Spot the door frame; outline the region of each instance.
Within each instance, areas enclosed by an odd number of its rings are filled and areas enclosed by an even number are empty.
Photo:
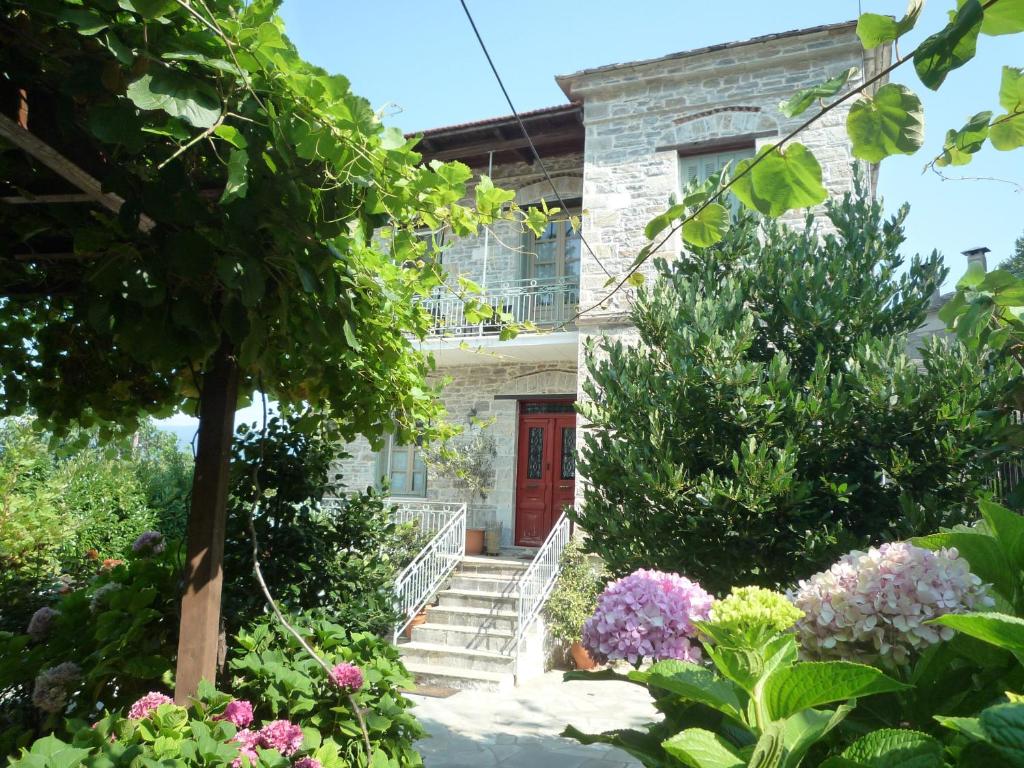
[[[517,402],[515,424],[515,440],[513,448],[514,466],[512,488],[513,492],[512,509],[512,546],[541,546],[539,545],[520,545],[518,535],[520,463],[521,438],[523,419],[535,415],[523,413],[525,406],[532,404],[557,405],[574,405],[576,401],[575,395],[546,395],[524,396],[514,396]],[[574,428],[578,415],[573,408],[571,412]],[[557,434],[551,437],[554,450],[559,449],[556,440]],[[552,509],[552,525],[559,515]],[[556,457],[552,456],[552,472],[556,472],[555,463]],[[552,476],[552,493],[557,479]],[[561,414],[551,412],[550,416],[569,415],[565,413]],[[573,480],[573,492],[575,496],[575,488],[576,476]],[[546,414],[535,414],[540,418]]]

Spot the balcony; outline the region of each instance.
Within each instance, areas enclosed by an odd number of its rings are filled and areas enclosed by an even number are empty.
[[[507,322],[531,323],[541,330],[564,331],[569,326],[577,311],[579,302],[579,276],[571,275],[557,278],[533,278],[506,282],[487,288],[482,297],[477,297],[480,302],[494,310],[495,318],[482,323],[471,323],[466,319],[464,300],[450,292],[426,300],[422,304],[433,319],[430,337],[461,339],[498,337]],[[510,319],[502,321],[497,318],[499,313]]]

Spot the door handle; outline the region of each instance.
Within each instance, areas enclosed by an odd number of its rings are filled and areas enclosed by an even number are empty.
[[[567,484],[561,484],[563,485],[559,485],[559,489],[562,490],[567,490],[571,488],[571,486]]]

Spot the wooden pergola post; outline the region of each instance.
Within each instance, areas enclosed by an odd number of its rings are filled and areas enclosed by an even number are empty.
[[[185,589],[182,600],[175,691],[175,702],[186,705],[195,694],[202,679],[212,682],[216,679],[220,630],[220,616],[230,459],[238,385],[238,369],[232,346],[224,339],[215,354],[212,364],[203,377],[200,405],[198,443],[187,533],[188,555],[185,572]]]

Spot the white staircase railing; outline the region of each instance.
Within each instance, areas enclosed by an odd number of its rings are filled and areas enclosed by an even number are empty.
[[[391,521],[396,524],[403,524],[417,521],[420,530],[424,532],[435,532],[440,530],[461,510],[465,508],[465,504],[420,500],[398,499],[389,499],[386,503],[391,509]]]
[[[561,556],[571,536],[571,524],[564,510],[549,533],[543,544],[518,582],[518,597],[516,633],[510,646],[513,651],[518,653],[519,645],[531,624],[536,619],[555,584],[559,573]]]
[[[430,541],[398,575],[395,583],[396,608],[400,616],[395,626],[393,641],[397,642],[400,635],[459,563],[465,555],[466,503],[455,505],[443,505],[452,508],[447,519]]]

